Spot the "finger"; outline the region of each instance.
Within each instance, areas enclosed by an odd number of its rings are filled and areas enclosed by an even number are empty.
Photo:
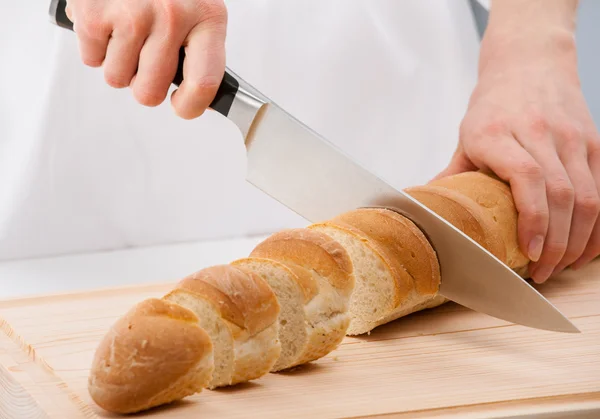
[[[574,188],[565,168],[557,155],[555,147],[552,141],[539,142],[529,151],[542,168],[545,175],[549,215],[549,227],[540,259],[530,266],[531,277],[538,283],[542,283],[549,278],[564,255],[567,248],[574,204]]]
[[[83,63],[91,67],[98,67],[103,64],[110,35],[112,31],[112,27],[104,17],[101,10],[90,8],[79,7],[80,3],[76,3],[69,9],[73,19],[73,30],[77,35],[80,54]]]
[[[565,168],[574,188],[574,205],[568,243],[564,256],[553,273],[558,273],[577,260],[583,254],[599,214],[600,210],[600,200],[595,180],[590,169],[583,146],[581,152],[573,152],[564,158]]]
[[[225,68],[225,26],[218,24],[203,24],[196,27],[190,34],[187,40],[186,55],[183,68],[183,81],[171,97],[172,105],[177,115],[185,119],[191,119],[201,116],[209,106],[215,96],[224,74]]]
[[[460,145],[455,152],[448,166],[432,179],[431,181],[433,181],[446,177],[469,171],[477,170],[477,168],[470,160],[467,155],[463,151]]]
[[[593,229],[591,234],[590,239],[587,244],[586,248],[580,258],[575,261],[571,266],[572,269],[575,270],[579,269],[600,255],[600,222],[597,221]]]
[[[585,249],[582,255],[571,265],[572,269],[578,269],[600,255],[600,219],[596,219],[596,221]],[[591,173],[596,183],[598,192],[600,193],[600,141],[594,141],[589,149],[588,156],[588,162]]]
[[[72,9],[69,3],[67,3],[65,7],[65,13],[68,19],[72,22],[74,22],[74,19]]]
[[[178,39],[174,37],[165,37],[155,32],[149,36],[141,49],[139,56],[138,68],[134,79],[131,84],[135,99],[141,104],[147,106],[157,106],[163,102],[166,97],[169,87],[175,76],[177,66],[179,51],[183,39]]]
[[[137,70],[140,56],[140,52],[146,39],[150,33],[152,21],[149,17],[141,13],[135,14],[130,13],[119,17],[118,23],[113,31],[108,44],[104,65],[104,73],[105,81],[111,86],[117,88],[121,88],[129,86]]]
[[[515,206],[518,212],[518,234],[519,244],[522,251],[531,261],[536,261],[540,258],[549,226],[549,211],[546,193],[546,185],[541,166],[534,159],[514,138],[507,136],[500,136],[492,142],[474,141],[475,146],[469,152],[469,156],[475,165],[485,170],[490,170],[503,180],[510,184]]]

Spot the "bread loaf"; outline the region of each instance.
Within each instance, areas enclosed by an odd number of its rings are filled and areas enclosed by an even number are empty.
[[[391,209],[362,207],[306,227],[277,232],[258,244],[249,255],[226,264],[205,268],[183,279],[162,299],[149,299],[139,304],[115,323],[97,348],[90,375],[89,390],[94,400],[106,410],[122,413],[135,412],[176,400],[201,391],[257,379],[269,372],[277,372],[320,359],[335,349],[346,335],[359,335],[411,313],[440,305],[447,301],[437,293],[443,279],[435,250],[423,232],[411,221]],[[519,249],[517,237],[517,213],[508,185],[483,173],[464,173],[405,190],[411,195],[476,241],[516,271],[526,273],[529,261]]]

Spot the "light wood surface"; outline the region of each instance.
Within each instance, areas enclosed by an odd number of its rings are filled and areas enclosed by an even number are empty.
[[[581,334],[552,333],[510,324],[463,308],[452,303],[406,317],[377,329],[368,336],[346,339],[339,349],[317,362],[288,373],[270,374],[254,382],[223,390],[203,392],[182,402],[139,415],[143,417],[196,418],[288,418],[292,417],[313,418],[355,417],[442,418],[600,418],[600,260],[577,272],[567,272],[537,288],[582,330]],[[87,393],[87,374],[95,348],[112,323],[136,303],[148,297],[163,295],[173,284],[103,290],[77,294],[48,296],[0,301],[0,418],[80,418],[113,417],[97,407]]]

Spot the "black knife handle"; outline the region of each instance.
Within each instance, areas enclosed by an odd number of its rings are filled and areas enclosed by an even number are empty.
[[[231,108],[240,84],[238,80],[226,70],[215,97],[209,107],[227,117]],[[66,0],[54,0],[56,7],[55,11],[51,5],[50,13],[56,24],[61,27],[73,31],[74,27],[73,22],[67,17],[66,10],[67,5]],[[185,56],[185,50],[182,46],[179,52],[179,57],[177,71],[174,79],[172,83],[176,86],[179,86],[183,80],[183,67]]]

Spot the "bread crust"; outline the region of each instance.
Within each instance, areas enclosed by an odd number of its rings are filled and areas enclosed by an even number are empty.
[[[442,178],[431,182],[430,186],[437,186],[456,191],[474,201],[490,214],[503,239],[506,250],[506,261],[508,266],[517,270],[521,270],[529,264],[529,259],[520,249],[518,238],[518,214],[509,185],[497,178],[481,172],[466,172]]]
[[[115,322],[98,346],[94,356],[88,383],[88,391],[93,400],[105,410],[117,413],[134,413],[167,403],[200,392],[206,385],[210,379],[213,367],[213,346],[207,333],[199,327],[196,316],[190,311],[178,305],[159,299],[152,298],[140,302]]]
[[[184,278],[177,284],[176,288],[181,288],[203,296],[211,301],[221,312],[223,317],[240,328],[247,330],[252,335],[259,333],[276,322],[280,309],[279,304],[274,293],[267,283],[260,276],[253,272],[227,264],[208,267]]]
[[[317,292],[305,305],[308,339],[305,349],[291,367],[321,358],[335,349],[343,339],[350,322],[348,308],[355,281],[352,262],[344,247],[327,235],[310,229],[297,228],[280,231],[272,235],[257,245],[250,254],[250,258],[270,259],[282,263],[300,277],[310,276],[318,287]]]
[[[161,298],[163,299],[186,308],[193,312],[198,318],[198,324],[208,333],[213,345],[213,352],[214,370],[210,381],[207,385],[208,390],[232,384],[232,378],[234,367],[234,330],[242,330],[222,316],[215,301],[186,289],[176,287]],[[206,313],[201,310],[206,307],[210,313]],[[187,301],[193,301],[193,305],[189,306]],[[227,346],[229,350],[225,350],[224,346]]]
[[[332,228],[344,232],[345,234],[353,237],[371,250],[385,268],[392,273],[394,280],[394,286],[393,307],[400,305],[404,301],[411,298],[414,291],[414,280],[404,268],[399,260],[390,257],[389,252],[378,243],[372,240],[360,230],[346,223],[340,222],[327,221],[320,223],[315,223],[309,226],[308,229]]]
[[[379,245],[379,249],[388,256],[388,260],[400,264],[407,273],[412,277],[415,290],[419,296],[431,296],[437,293],[441,282],[439,264],[435,251],[425,236],[415,224],[405,217],[392,210],[380,208],[363,208],[344,213],[332,219],[331,223],[343,226],[349,226],[358,230]]]
[[[458,192],[437,186],[425,185],[427,186],[412,187],[405,189],[407,193],[456,227],[502,261],[506,263],[506,249],[502,238],[491,217],[474,201]]]
[[[177,284],[176,289],[182,289],[209,299],[221,312],[221,316],[227,321],[234,339],[234,369],[232,374],[231,385],[256,379],[267,373],[278,359],[281,349],[280,343],[278,339],[278,319],[280,307],[275,294],[266,281],[259,275],[245,268],[228,264],[222,264],[205,268],[184,278]]]
[[[343,295],[349,297],[354,287],[353,265],[346,251],[339,243],[323,233],[304,228],[296,228],[283,230],[275,233],[256,246],[251,253],[249,257],[265,257],[283,262],[292,267],[309,267],[317,272],[320,276],[328,278],[329,282]]]

